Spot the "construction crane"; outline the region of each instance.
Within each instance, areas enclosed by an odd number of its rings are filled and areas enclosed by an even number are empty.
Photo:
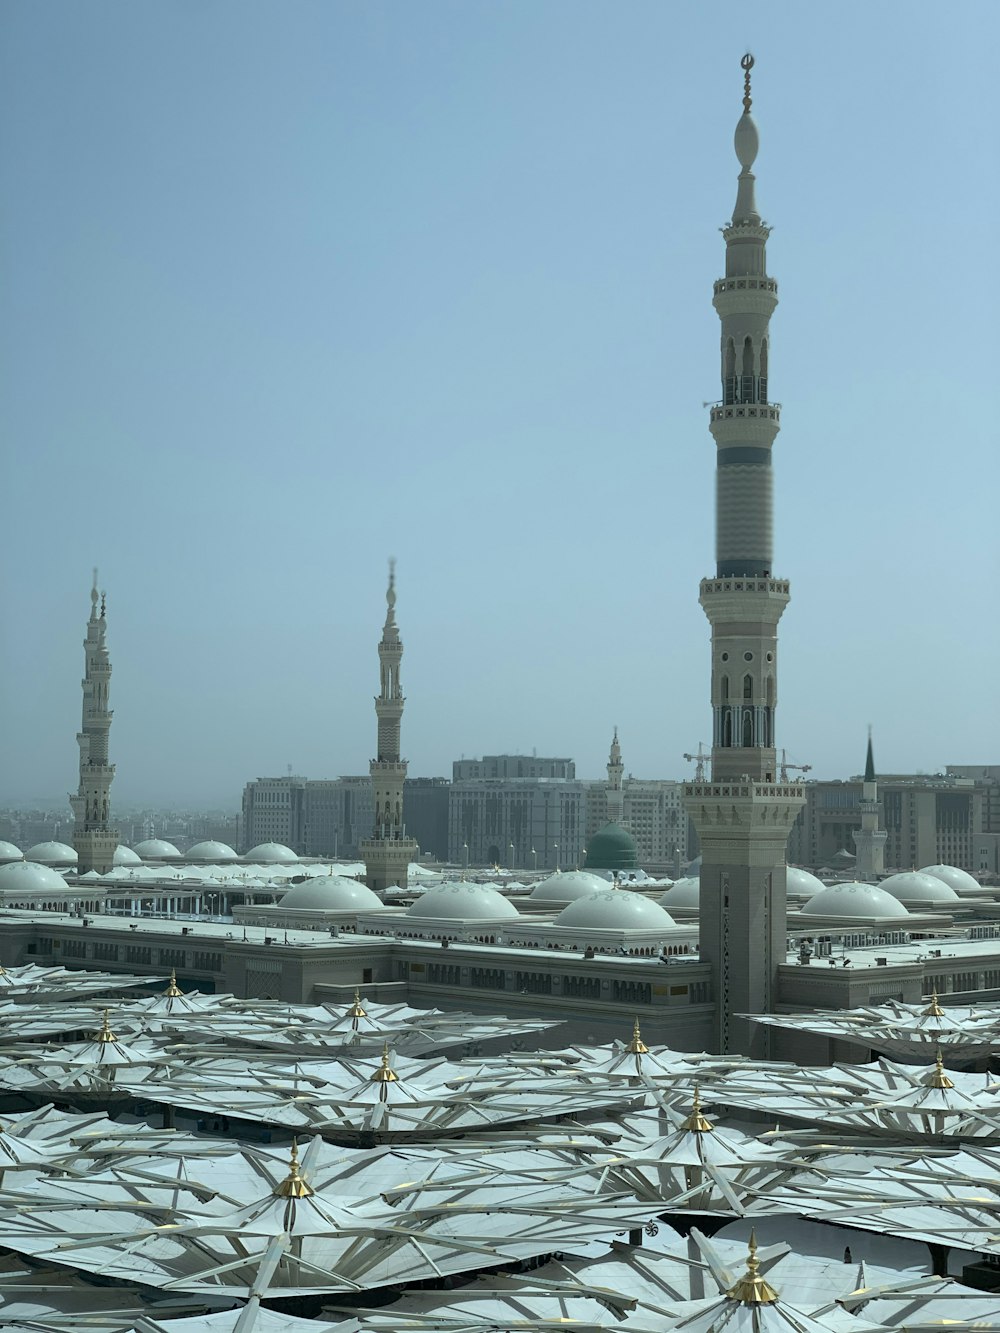
[[[699,741],[697,754],[684,753],[683,757],[686,761],[695,762],[696,766],[695,777],[695,781],[700,782],[705,781],[705,767],[710,761],[710,753],[705,752],[703,743]]]
[[[781,754],[780,781],[787,784],[789,771],[797,771],[804,774],[812,770],[812,765],[799,765],[787,762],[786,751],[783,747]]]

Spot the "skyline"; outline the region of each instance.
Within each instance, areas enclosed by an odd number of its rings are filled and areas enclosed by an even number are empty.
[[[41,795],[72,788],[90,568],[97,563],[107,595],[117,802],[238,802],[244,781],[293,769],[311,778],[365,772],[372,753],[386,558],[397,556],[405,713],[402,750],[414,776],[444,774],[463,752],[568,754],[583,777],[600,777],[617,723],[627,771],[646,777],[689,777],[682,753],[711,740],[708,626],[697,604],[698,580],[713,570],[713,447],[702,402],[717,399],[718,324],[710,303],[737,181],[731,133],[741,105],[740,42],[721,50],[711,16],[637,4],[624,14],[586,3],[505,12],[447,4],[418,12],[302,6],[291,26],[275,5],[211,3],[137,14],[118,3],[82,18],[68,6],[6,8],[0,146],[9,167],[3,210],[10,298],[2,361],[11,494],[8,546],[26,557],[4,575],[3,689],[13,780]],[[998,200],[985,112],[992,8],[973,4],[947,19],[918,4],[910,28],[854,5],[832,35],[810,15],[764,4],[755,38],[754,109],[762,135],[757,185],[781,299],[775,318],[775,397],[784,407],[775,460],[776,573],[793,584],[782,631],[777,746],[819,778],[860,773],[870,721],[880,770],[899,772],[996,761],[1000,727],[982,678],[1000,643],[984,594],[997,561],[991,428],[976,400],[1000,350],[990,319],[987,227]],[[851,77],[850,95],[834,96],[803,55],[821,35],[829,81]]]

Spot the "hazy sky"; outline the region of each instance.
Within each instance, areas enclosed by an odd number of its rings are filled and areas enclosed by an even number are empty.
[[[884,771],[1000,760],[998,707],[997,218],[995,71],[1000,5],[984,3],[695,4],[606,0],[295,0],[7,0],[0,9],[3,524],[3,800],[75,789],[84,625],[93,564],[108,594],[118,800],[236,802],[247,778],[293,770],[314,777],[365,772],[376,739],[373,708],[387,556],[397,556],[407,755],[412,775],[447,773],[458,755],[519,750],[575,757],[581,776],[600,774],[617,722],[627,770],[646,777],[683,777],[683,752],[710,738],[708,625],[697,603],[698,579],[713,570],[713,446],[703,402],[719,397],[718,322],[710,302],[737,185],[731,134],[741,110],[741,52],[755,51],[754,109],[763,141],[755,172],[782,301],[772,322],[771,390],[785,407],[776,449],[776,573],[791,578],[792,602],[781,624],[779,742],[822,777],[859,771],[869,720]]]

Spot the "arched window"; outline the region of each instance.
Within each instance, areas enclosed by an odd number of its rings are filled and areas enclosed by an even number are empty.
[[[768,342],[766,338],[762,343],[761,347],[760,358],[759,401],[765,404],[768,400],[767,392],[768,370]]]
[[[754,745],[753,732],[753,717],[751,709],[744,710],[743,725],[743,747],[750,748]]]
[[[724,713],[723,724],[723,736],[722,743],[724,747],[732,747],[733,743],[732,726],[732,713],[731,709],[727,708]]]
[[[742,375],[740,393],[740,400],[745,403],[754,402],[754,354],[752,341],[749,334],[744,341],[742,359]]]
[[[723,700],[728,700],[730,697],[730,684],[728,675],[723,675],[721,679],[721,696]]]
[[[729,338],[726,344],[724,358],[724,374],[723,378],[724,394],[724,402],[728,405],[734,403],[736,396],[736,352],[734,340]]]
[[[753,682],[751,674],[747,673],[743,679],[743,696],[744,700],[752,700],[753,694]]]

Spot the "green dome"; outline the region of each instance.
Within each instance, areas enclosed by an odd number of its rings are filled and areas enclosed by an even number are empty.
[[[627,871],[638,869],[637,846],[631,834],[619,824],[611,822],[599,829],[592,837],[587,847],[584,866],[585,870]]]

